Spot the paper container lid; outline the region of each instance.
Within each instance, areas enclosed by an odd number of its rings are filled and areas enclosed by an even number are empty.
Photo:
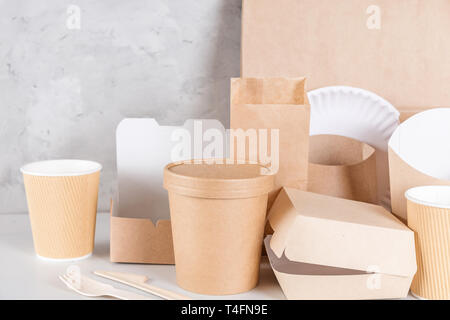
[[[246,163],[224,163],[200,161],[183,161],[169,164],[164,169],[164,187],[168,190],[181,194],[194,197],[228,199],[229,198],[247,198],[265,194],[272,190],[274,186],[274,177],[269,168],[258,164]]]
[[[380,206],[349,200],[331,197],[289,188],[283,188],[276,200],[269,213],[269,220],[274,232],[270,244],[273,251],[280,258],[284,253],[289,260],[326,266],[403,276],[412,276],[416,271],[416,262],[414,244],[414,233],[390,213]]]

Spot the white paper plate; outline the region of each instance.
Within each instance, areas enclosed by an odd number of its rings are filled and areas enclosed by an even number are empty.
[[[310,135],[329,134],[345,136],[367,143],[376,149],[378,185],[378,195],[379,203],[390,210],[390,201],[388,159],[388,142],[391,136],[399,124],[399,113],[394,106],[382,98],[371,92],[357,88],[342,86],[334,86],[317,89],[309,92],[308,96],[311,106],[311,112]]]
[[[449,145],[450,133],[450,108],[435,108],[417,114],[403,122],[393,134],[389,142],[391,149],[404,161],[410,166],[421,173],[437,179],[446,180],[450,180],[450,149]]]

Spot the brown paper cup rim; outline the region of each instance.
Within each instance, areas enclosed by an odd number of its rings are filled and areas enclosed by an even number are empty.
[[[165,189],[181,194],[196,197],[221,199],[244,198],[253,197],[269,193],[274,188],[274,175],[267,166],[261,164],[249,162],[235,162],[229,163],[224,159],[215,159],[220,161],[215,163],[211,160],[195,160],[181,161],[168,164],[164,169],[164,185]],[[175,172],[171,169],[184,165],[189,165],[194,168],[192,165],[205,166],[209,166],[207,176],[195,174],[202,173],[203,170],[198,171],[192,170],[188,167],[180,172]],[[221,166],[236,169],[232,175],[220,173]],[[260,167],[259,173],[255,173],[255,167]]]
[[[426,206],[439,208],[450,209],[450,186],[420,186],[409,189],[405,192],[405,196],[408,200],[418,204]]]
[[[20,171],[24,174],[35,176],[52,176],[56,177],[61,176],[77,176],[91,174],[99,171],[102,169],[102,165],[96,162],[87,160],[65,159],[59,160],[48,160],[35,162],[27,164],[21,167]]]

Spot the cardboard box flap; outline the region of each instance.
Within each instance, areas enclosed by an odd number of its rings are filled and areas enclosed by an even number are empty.
[[[416,265],[413,232],[382,207],[366,203],[331,197],[288,188],[283,188],[269,212],[269,221],[274,231],[270,244],[272,249],[279,259],[284,253],[289,260],[325,266],[402,276],[412,276],[416,271]]]
[[[448,141],[450,141],[450,108],[437,108],[420,113],[413,116],[401,124],[392,135],[389,142],[389,156],[392,204],[392,212],[405,221],[407,217],[406,210],[406,199],[403,194],[410,188],[422,185],[450,185],[450,147]]]
[[[170,220],[158,220],[155,225],[150,219],[120,217],[117,208],[116,202],[111,201],[110,240],[110,260],[113,262],[136,263],[174,264],[174,256],[171,227]]]
[[[279,272],[290,274],[305,275],[314,275],[319,276],[330,275],[328,276],[334,275],[338,276],[347,275],[354,275],[372,273],[367,271],[355,270],[335,267],[313,264],[289,260],[284,253],[280,257],[276,256],[273,250],[270,246],[272,236],[267,236],[264,241],[266,249],[267,254],[271,262],[272,268]]]
[[[270,241],[271,237],[267,236],[264,241],[265,246],[271,266],[278,281],[286,297],[292,300],[337,300],[374,299],[403,298],[407,296],[411,284],[412,276],[408,277],[383,274],[379,274],[374,271],[369,272],[311,264],[299,262],[291,261],[283,254],[280,258],[276,256],[270,246]]]

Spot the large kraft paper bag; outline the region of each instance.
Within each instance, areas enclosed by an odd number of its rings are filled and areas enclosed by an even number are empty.
[[[255,160],[266,165],[270,162],[271,168],[277,172],[275,178],[275,189],[269,194],[268,211],[282,186],[306,190],[307,186],[309,135],[310,108],[305,89],[305,78],[232,78],[231,83],[231,116],[230,127],[234,130],[230,134],[231,155],[235,158],[245,160]],[[247,135],[245,154],[243,155],[238,153],[239,143],[236,132],[240,129],[247,134],[251,131],[256,134],[257,148],[251,149],[251,139]],[[257,151],[257,159],[252,158],[253,151]],[[269,160],[261,158],[261,154],[269,156]]]
[[[366,89],[380,95],[399,109],[402,121],[419,111],[433,107],[450,107],[450,91],[447,86],[450,81],[450,0],[256,0],[243,0],[242,17],[241,64],[241,77],[289,77],[301,75],[308,79],[308,90],[335,85],[344,85]]]

